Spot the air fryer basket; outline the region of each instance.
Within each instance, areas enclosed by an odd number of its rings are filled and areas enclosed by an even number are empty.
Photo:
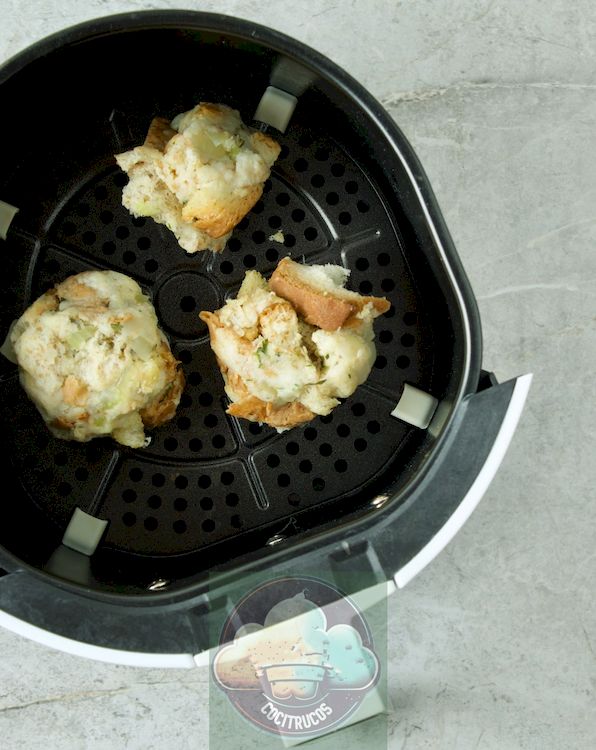
[[[41,293],[70,274],[90,269],[114,269],[134,277],[150,295],[186,376],[187,385],[175,420],[152,432],[152,443],[144,450],[127,449],[106,438],[83,444],[53,439],[19,384],[15,366],[1,360],[2,472],[5,482],[0,538],[6,569],[22,568],[88,595],[153,596],[157,587],[174,593],[199,585],[217,570],[237,570],[250,563],[325,538],[396,512],[432,466],[463,398],[477,390],[480,374],[480,328],[473,300],[423,174],[405,139],[373,99],[357,84],[325,58],[270,30],[221,16],[174,12],[134,14],[95,21],[52,37],[11,61],[0,73],[0,97],[5,113],[0,125],[5,151],[0,179],[0,198],[19,208],[3,249],[4,292],[0,297],[1,333]],[[351,270],[349,287],[363,293],[388,296],[393,308],[375,324],[378,357],[368,382],[329,415],[285,433],[228,417],[222,382],[199,310],[215,309],[236,292],[246,270],[254,268],[268,275],[284,254],[309,263],[342,263]],[[133,219],[120,203],[125,180],[112,155],[141,143],[152,116],[170,117],[202,100],[229,104],[249,123],[280,59],[298,66],[307,82],[286,133],[272,132],[283,148],[261,200],[237,228],[223,253],[185,254],[168,231],[149,219]],[[49,565],[76,507],[110,522],[83,580]],[[406,382],[436,397],[441,405],[428,430],[419,429],[391,415]],[[270,238],[281,229],[283,245]]]

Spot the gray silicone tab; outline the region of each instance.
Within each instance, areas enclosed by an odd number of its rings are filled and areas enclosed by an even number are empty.
[[[281,132],[285,132],[293,113],[297,103],[297,98],[291,94],[272,86],[268,86],[260,101],[254,116],[254,119],[272,126]]]
[[[97,547],[107,525],[109,521],[99,519],[86,513],[77,507],[74,512],[62,539],[63,544],[70,548],[89,556],[93,554]]]
[[[6,240],[9,228],[15,216],[19,209],[10,204],[0,200],[0,239]]]
[[[395,408],[390,414],[414,426],[424,429],[428,427],[438,405],[438,400],[428,393],[406,383],[401,397]]]

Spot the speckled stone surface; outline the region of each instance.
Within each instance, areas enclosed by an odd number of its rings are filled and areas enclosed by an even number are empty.
[[[528,403],[509,453],[479,508],[443,554],[412,583],[389,600],[389,748],[413,750],[592,750],[596,745],[596,606],[595,458],[596,273],[596,8],[591,0],[526,0],[311,1],[262,3],[255,0],[208,2],[119,2],[115,0],[0,0],[0,56],[3,60],[44,35],[84,19],[125,10],[184,7],[228,13],[265,23],[321,50],[353,74],[383,102],[411,140],[429,176],[479,302],[485,340],[484,365],[502,380],[527,372],[536,374]],[[147,670],[96,663],[51,650],[0,630],[0,743],[3,748],[70,750],[86,748],[205,748],[209,725],[208,670]],[[363,727],[344,733],[340,743],[347,749],[367,743]]]

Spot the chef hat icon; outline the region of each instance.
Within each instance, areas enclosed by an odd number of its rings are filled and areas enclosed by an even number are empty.
[[[362,690],[372,685],[378,672],[378,661],[373,652],[364,646],[357,630],[349,624],[339,624],[327,629],[327,618],[323,609],[308,600],[302,592],[295,596],[281,601],[269,610],[263,625],[250,623],[240,628],[233,643],[221,649],[215,657],[213,668],[215,678],[225,690],[262,690],[280,699],[308,699],[315,695],[320,684],[324,681],[329,689]]]

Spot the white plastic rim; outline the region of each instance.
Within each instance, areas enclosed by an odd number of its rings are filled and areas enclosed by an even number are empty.
[[[195,666],[195,660],[191,654],[158,654],[129,651],[108,648],[77,641],[60,635],[55,634],[28,623],[0,610],[0,626],[19,635],[51,648],[59,650],[70,654],[103,662],[129,666],[152,668],[190,668]]]
[[[445,524],[419,552],[403,567],[395,573],[394,580],[398,588],[402,588],[408,583],[438,555],[462,527],[476,507],[493,479],[506,453],[519,421],[525,403],[532,379],[532,374],[527,374],[517,378],[508,408],[494,443],[479,473],[458,507]]]

